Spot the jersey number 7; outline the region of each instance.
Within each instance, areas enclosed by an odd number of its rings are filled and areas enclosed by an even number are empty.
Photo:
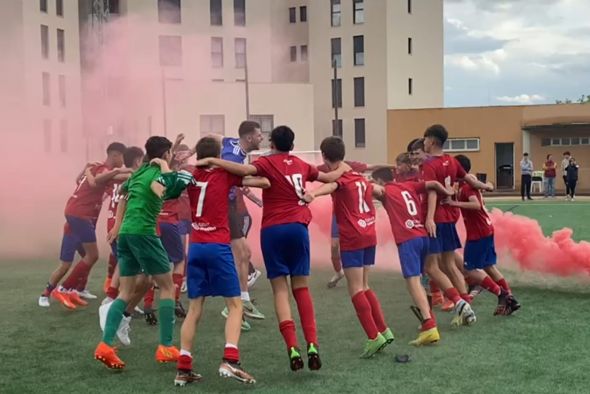
[[[197,206],[195,214],[195,217],[201,217],[202,215],[203,208],[208,182],[198,182],[198,181],[194,183],[195,186],[201,189],[199,195]]]

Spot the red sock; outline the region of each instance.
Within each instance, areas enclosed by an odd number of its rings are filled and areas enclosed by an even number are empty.
[[[175,300],[178,301],[180,297],[180,290],[182,286],[183,278],[183,276],[184,275],[175,273],[174,275],[173,273],[173,280],[175,287]]]
[[[192,357],[187,355],[180,355],[177,362],[177,369],[183,371],[191,371],[192,369]]]
[[[118,289],[113,287],[110,287],[107,289],[106,296],[112,299],[116,299],[118,297],[118,293],[119,293]]]
[[[436,293],[440,291],[440,289],[436,283],[436,282],[431,279],[430,278],[429,284],[431,293]]]
[[[154,293],[155,293],[154,287],[151,287],[146,293],[144,297],[144,309],[149,309],[151,310],[153,306],[153,303],[155,295]]]
[[[449,300],[456,304],[460,302],[462,299],[458,292],[456,288],[452,287],[444,291],[444,293]]]
[[[109,255],[108,268],[107,273],[107,277],[110,279],[112,279],[117,264],[117,260],[113,254],[112,253]]]
[[[488,276],[487,276],[481,281],[480,286],[482,287],[488,291],[496,295],[497,296],[499,296],[501,292],[501,289],[499,285],[495,282]]]
[[[316,325],[313,302],[308,287],[294,289],[292,291],[296,302],[305,339],[308,344],[313,343],[318,345]]]
[[[469,277],[466,277],[466,281],[469,286],[474,286],[479,284],[476,280]]]
[[[364,292],[368,301],[369,301],[371,308],[372,315],[376,325],[379,332],[384,332],[388,328],[385,322],[384,316],[382,310],[381,305],[377,296],[370,288]]]
[[[428,330],[436,327],[436,321],[432,318],[430,319],[428,319],[423,322],[421,327],[421,331],[426,331]]]
[[[226,345],[224,349],[223,359],[230,362],[234,363],[238,363],[240,358],[239,351],[239,349],[235,347],[228,346]]]
[[[369,339],[374,339],[378,336],[379,332],[375,323],[371,310],[371,305],[366,297],[365,292],[360,291],[351,298],[358,318],[366,334]]]
[[[295,324],[293,320],[288,320],[280,322],[279,327],[281,333],[283,337],[288,349],[293,347],[298,348],[298,344],[297,340]]]
[[[87,272],[87,267],[86,263],[81,259],[74,267],[66,279],[62,284],[62,287],[67,290],[76,289],[80,280],[80,276]]]
[[[509,294],[511,294],[511,290],[510,287],[505,279],[506,278],[502,278],[495,282]]]
[[[469,294],[460,294],[461,298],[467,302],[471,304],[471,303],[473,299]]]

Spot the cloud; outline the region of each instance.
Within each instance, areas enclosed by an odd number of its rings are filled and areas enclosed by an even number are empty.
[[[482,72],[487,74],[498,75],[501,71],[500,63],[505,56],[504,52],[501,50],[480,54],[465,55],[461,54],[453,55],[445,55],[445,65],[459,68],[465,71],[469,71]]]
[[[515,96],[504,96],[496,97],[495,99],[500,102],[504,103],[513,104],[532,104],[546,101],[545,97],[541,95],[535,94],[530,95],[526,94],[523,94]]]
[[[479,53],[498,50],[503,48],[511,40],[498,39],[484,34],[480,34],[467,28],[460,20],[447,18],[444,25],[445,31],[445,54],[468,54]]]

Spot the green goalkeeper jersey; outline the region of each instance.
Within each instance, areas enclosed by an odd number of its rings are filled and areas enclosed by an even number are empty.
[[[162,207],[163,200],[168,199],[178,198],[182,192],[187,186],[192,178],[189,173],[184,171],[178,172],[161,173],[160,167],[156,165],[145,164],[135,172],[122,186],[122,194],[126,195],[127,205],[122,224],[119,233],[122,234],[145,235],[157,235],[156,229],[157,219]],[[151,185],[154,181],[162,184],[167,189],[163,198],[161,198],[152,191]]]

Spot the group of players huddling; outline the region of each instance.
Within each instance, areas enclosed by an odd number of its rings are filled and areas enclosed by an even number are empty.
[[[177,362],[175,385],[183,386],[203,378],[193,370],[192,345],[207,297],[224,296],[225,342],[219,374],[248,384],[256,381],[241,365],[238,345],[241,331],[251,329],[246,318],[265,319],[250,299],[248,289],[261,273],[250,265],[250,250],[246,238],[252,220],[244,202],[244,195],[263,208],[260,243],[268,279],[271,284],[279,330],[285,342],[291,371],[304,368],[304,352],[299,345],[289,295],[293,294],[306,343],[307,366],[311,371],[322,368],[313,301],[308,285],[310,270],[310,245],[308,226],[313,217],[308,205],[324,194],[333,196],[332,260],[336,273],[328,285],[333,288],[340,279],[346,278],[349,294],[360,324],[368,337],[361,358],[371,358],[395,340],[383,314],[379,298],[369,285],[369,273],[375,262],[377,240],[375,224],[377,199],[388,215],[407,289],[414,303],[412,309],[421,323],[418,336],[409,343],[417,346],[433,344],[441,340],[432,308],[446,300],[453,313],[452,326],[472,325],[477,320],[470,302],[483,288],[499,298],[494,315],[509,315],[520,308],[501,272],[497,269],[493,226],[484,206],[481,191],[494,189],[469,173],[471,165],[467,156],[449,156],[442,151],[449,134],[441,124],[429,127],[421,138],[411,142],[406,153],[399,154],[393,167],[345,161],[345,144],[338,136],[323,139],[320,148],[324,164],[318,168],[289,153],[294,149],[295,134],[288,126],[278,126],[270,133],[270,151],[246,165],[247,153],[258,150],[263,139],[259,124],[247,120],[239,126],[239,138],[202,137],[192,149],[182,144],[183,134],[173,143],[164,137],[149,137],[144,150],[115,143],[109,145],[105,162],[88,164],[77,179],[77,186],[66,206],[60,265],[51,275],[38,303],[42,307],[49,307],[52,298],[71,310],[88,304],[86,300],[96,298],[86,288],[89,274],[98,257],[95,228],[105,195],[110,195],[107,241],[113,246],[104,288],[107,295],[99,309],[99,322],[104,334],[93,355],[109,369],[123,369],[126,365],[118,356],[114,338],[129,346],[129,328],[134,310],[142,311],[148,324],[159,324],[160,336],[155,355],[156,362]],[[463,257],[455,251],[462,247],[455,226],[462,214],[467,232]],[[172,344],[175,318],[184,318],[180,334],[180,350]],[[190,303],[186,312],[178,297],[185,283]],[[154,288],[159,291],[158,318],[153,310]],[[77,251],[81,258],[63,282]],[[248,189],[262,188],[262,201]],[[188,254],[185,259],[185,236],[189,237]],[[196,162],[189,166],[186,161],[196,153]],[[311,182],[322,183],[313,189],[306,185]],[[361,173],[372,170],[369,179]],[[138,306],[143,299],[143,312]]]

